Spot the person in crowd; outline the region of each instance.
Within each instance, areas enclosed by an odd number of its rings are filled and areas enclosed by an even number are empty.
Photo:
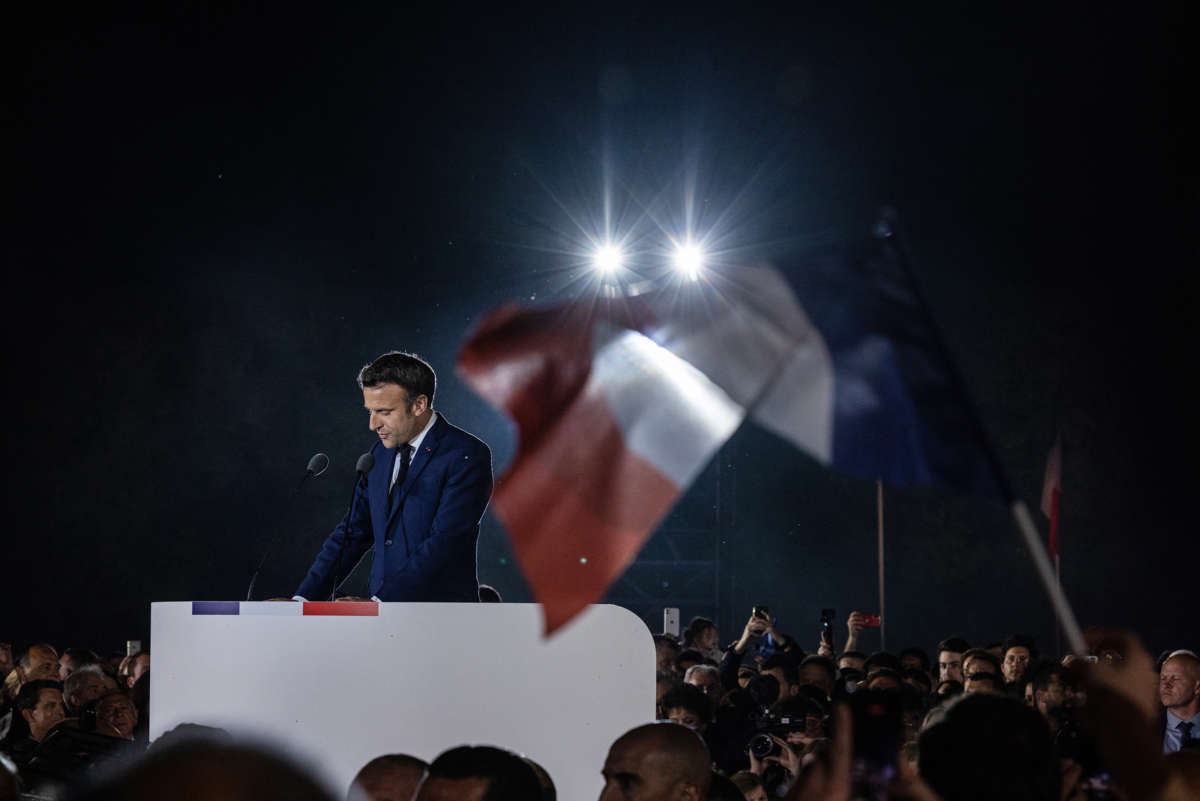
[[[95,731],[100,734],[131,741],[139,719],[136,707],[125,693],[117,691],[106,694],[94,702],[95,714]]]
[[[527,801],[541,799],[542,787],[535,770],[519,756],[505,749],[485,745],[469,746],[464,745],[447,750],[432,761],[416,797],[416,801]]]
[[[653,723],[634,728],[622,735],[612,744],[602,769],[604,785],[598,801],[702,801],[707,797],[711,776],[709,753],[700,737],[688,728],[672,723]]]
[[[662,707],[667,719],[693,730],[702,735],[705,733],[713,716],[713,703],[704,692],[689,684],[683,684],[676,687],[665,695],[662,701]]]
[[[1032,637],[1026,634],[1014,634],[1006,640],[1003,647],[1002,666],[1002,673],[1006,690],[1019,696],[1024,688],[1022,682],[1029,665],[1037,658],[1038,653]]]
[[[427,763],[420,759],[406,754],[385,754],[370,760],[360,769],[353,779],[347,792],[346,801],[408,801],[414,797],[428,767]]]
[[[38,680],[58,680],[58,653],[50,644],[40,643],[31,646],[20,655],[16,664],[16,671],[18,678],[18,691],[20,686],[28,682]]]
[[[1061,769],[1045,723],[1039,715],[1015,699],[988,693],[973,693],[948,702],[942,719],[925,729],[919,739],[919,772],[921,777],[944,801],[1060,801]]]
[[[867,658],[867,656],[859,651],[847,650],[842,653],[838,658],[837,665],[840,670],[850,669],[862,671]]]
[[[687,670],[684,676],[684,683],[697,687],[709,697],[714,705],[719,704],[724,693],[718,668],[708,664],[697,664]]]
[[[659,671],[656,675],[656,719],[665,719],[665,711],[663,710],[662,703],[664,696],[678,685],[678,679],[676,675],[673,671]]]
[[[547,771],[542,765],[526,756],[522,756],[522,758],[536,774],[542,791],[540,797],[539,801],[557,801],[557,790],[555,784]]]
[[[53,679],[33,679],[24,683],[15,700],[15,706],[28,726],[29,739],[39,744],[58,723],[67,717],[63,705],[62,684]]]
[[[907,668],[901,674],[904,684],[913,688],[917,691],[924,697],[929,696],[933,691],[932,680],[928,671],[918,668]]]
[[[675,673],[679,676],[684,676],[689,668],[696,665],[705,663],[705,658],[700,652],[694,649],[684,649],[679,652],[674,662]]]
[[[1066,700],[1065,668],[1051,660],[1046,660],[1037,664],[1031,671],[1032,706],[1049,721],[1054,712],[1062,708]]]
[[[727,691],[746,686],[742,681],[743,668],[747,674],[754,669],[749,665],[744,665],[743,662],[751,645],[765,634],[770,622],[762,617],[752,614],[744,627],[740,637],[726,649],[719,663],[719,669],[723,687]]]
[[[719,633],[715,624],[712,620],[702,617],[694,617],[682,635],[682,645],[684,649],[693,649],[701,653],[704,658],[719,662],[722,655],[719,645]]]
[[[84,708],[111,690],[116,690],[116,682],[96,667],[86,666],[71,673],[63,684],[63,695],[67,713],[71,717],[78,717]]]
[[[939,643],[937,648],[938,664],[938,681],[952,680],[962,682],[964,677],[962,670],[962,655],[971,648],[967,642],[959,637],[950,637]]]
[[[118,676],[122,689],[127,691],[132,688],[134,684],[141,675],[150,669],[150,653],[146,651],[141,651],[127,657],[122,663],[118,671]]]
[[[760,776],[752,771],[746,770],[735,773],[729,778],[741,792],[745,801],[768,801],[768,797],[762,783]]]
[[[962,670],[964,678],[968,677],[976,672],[990,673],[998,676],[1002,675],[1001,661],[984,648],[970,648],[962,654]]]
[[[675,662],[681,650],[679,645],[675,638],[667,634],[659,634],[653,636],[656,652],[656,672],[675,672]]]
[[[915,670],[920,670],[928,674],[932,665],[929,656],[923,649],[913,646],[905,648],[901,651],[899,657],[902,671]]]
[[[794,696],[798,687],[802,680],[800,671],[790,658],[781,654],[776,654],[763,661],[759,671],[761,675],[773,676],[779,684],[779,695],[775,702]]]
[[[87,665],[101,666],[102,662],[100,658],[95,652],[85,648],[69,648],[64,650],[59,659],[59,665],[58,680],[64,682],[76,670]]]
[[[82,794],[75,797],[75,801],[160,801],[164,799],[220,799],[224,801],[334,801],[332,796],[311,776],[280,756],[259,748],[184,735],[178,738],[165,736],[154,744],[143,758],[127,764],[124,770],[108,777]]]
[[[1163,739],[1163,753],[1171,753],[1200,745],[1200,659],[1193,651],[1178,650],[1171,653],[1163,663],[1159,676],[1159,696],[1164,712]]]
[[[901,675],[896,671],[890,668],[884,667],[880,667],[868,674],[866,681],[866,688],[870,690],[884,691],[887,690],[899,691],[903,685],[903,681]]]
[[[1002,679],[998,674],[982,671],[978,671],[966,677],[964,684],[964,693],[968,694],[977,693],[1001,693],[1005,690]]]
[[[833,698],[835,691],[837,671],[831,659],[817,655],[809,655],[803,659],[800,665],[800,683],[804,685],[811,685],[817,687],[824,692],[827,699]]]

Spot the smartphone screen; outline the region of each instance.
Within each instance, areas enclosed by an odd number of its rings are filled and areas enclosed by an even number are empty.
[[[896,692],[861,690],[850,697],[854,729],[854,751],[852,767],[853,798],[874,801],[886,801],[888,785],[897,774],[898,756],[903,737],[903,721],[900,694]]]

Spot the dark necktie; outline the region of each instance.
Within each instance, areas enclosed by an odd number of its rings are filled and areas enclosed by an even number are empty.
[[[1180,741],[1180,749],[1188,747],[1192,740],[1192,736],[1193,722],[1187,721],[1181,721],[1176,727],[1180,732],[1181,736]]]
[[[389,517],[398,500],[402,486],[405,480],[410,464],[412,447],[407,442],[397,448],[398,453],[394,456],[400,460],[400,466],[399,471],[395,473],[395,480],[388,495],[388,511]]]

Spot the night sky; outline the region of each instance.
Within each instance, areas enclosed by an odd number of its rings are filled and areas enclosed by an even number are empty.
[[[565,300],[591,291],[585,272],[587,237],[602,231],[606,193],[615,226],[679,225],[691,197],[697,229],[718,231],[724,259],[790,258],[810,248],[861,242],[881,205],[898,209],[921,284],[1015,489],[1036,508],[1047,450],[1060,430],[1065,443],[1063,580],[1082,623],[1133,626],[1152,648],[1197,647],[1196,426],[1191,390],[1197,293],[1195,155],[1187,149],[1182,12],[1145,4],[1116,13],[1088,4],[948,4],[923,10],[887,3],[759,12],[739,6],[516,8],[299,10],[292,4],[179,3],[144,15],[44,13],[7,31],[18,83],[6,116],[10,137],[4,361],[8,378],[6,521],[0,640],[116,648],[126,639],[149,639],[149,601],[240,598],[267,541],[281,535],[256,595],[290,595],[348,500],[355,458],[372,444],[354,377],[360,364],[393,347],[420,352],[439,370],[438,410],[491,444],[498,475],[514,451],[513,429],[454,376],[454,356],[469,327],[500,302]],[[853,609],[877,612],[874,483],[831,473],[750,424],[720,452],[720,509],[711,466],[645,549],[644,559],[722,558],[719,580],[636,565],[612,598],[640,598],[652,625],[675,600],[720,595],[720,607],[684,604],[684,615],[713,614],[733,637],[755,603],[767,603],[805,648],[814,648],[819,608]],[[1054,621],[1005,509],[984,499],[888,488],[888,646],[926,645],[955,632],[980,642],[1027,630],[1050,648]],[[487,516],[478,572],[512,601],[530,600],[499,523]],[[312,452],[328,452],[333,467],[293,500],[292,489]],[[346,589],[365,591],[365,563]]]

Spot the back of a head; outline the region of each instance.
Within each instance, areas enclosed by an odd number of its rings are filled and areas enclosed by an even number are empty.
[[[443,752],[429,765],[426,783],[439,779],[484,779],[488,781],[488,787],[484,801],[528,801],[540,798],[543,791],[536,772],[524,759],[507,750],[487,745],[473,746],[464,745]]]
[[[971,694],[947,702],[941,720],[922,731],[919,743],[919,774],[944,801],[1059,801],[1060,770],[1047,726],[1039,714],[1013,698],[989,694]]]
[[[334,801],[332,797],[312,778],[283,758],[260,748],[206,740],[184,739],[158,749],[154,749],[119,773],[77,797],[78,801],[156,801],[163,798],[182,801]]]
[[[711,759],[708,749],[699,735],[687,727],[672,723],[652,723],[636,727],[618,738],[611,747],[614,751],[623,746],[640,753],[654,755],[661,770],[675,774],[671,779],[684,781],[697,787],[702,798],[707,793],[712,774]]]
[[[359,770],[351,784],[347,797],[348,801],[407,801],[414,796],[427,768],[427,764],[421,759],[405,754],[386,754],[370,760]]]

